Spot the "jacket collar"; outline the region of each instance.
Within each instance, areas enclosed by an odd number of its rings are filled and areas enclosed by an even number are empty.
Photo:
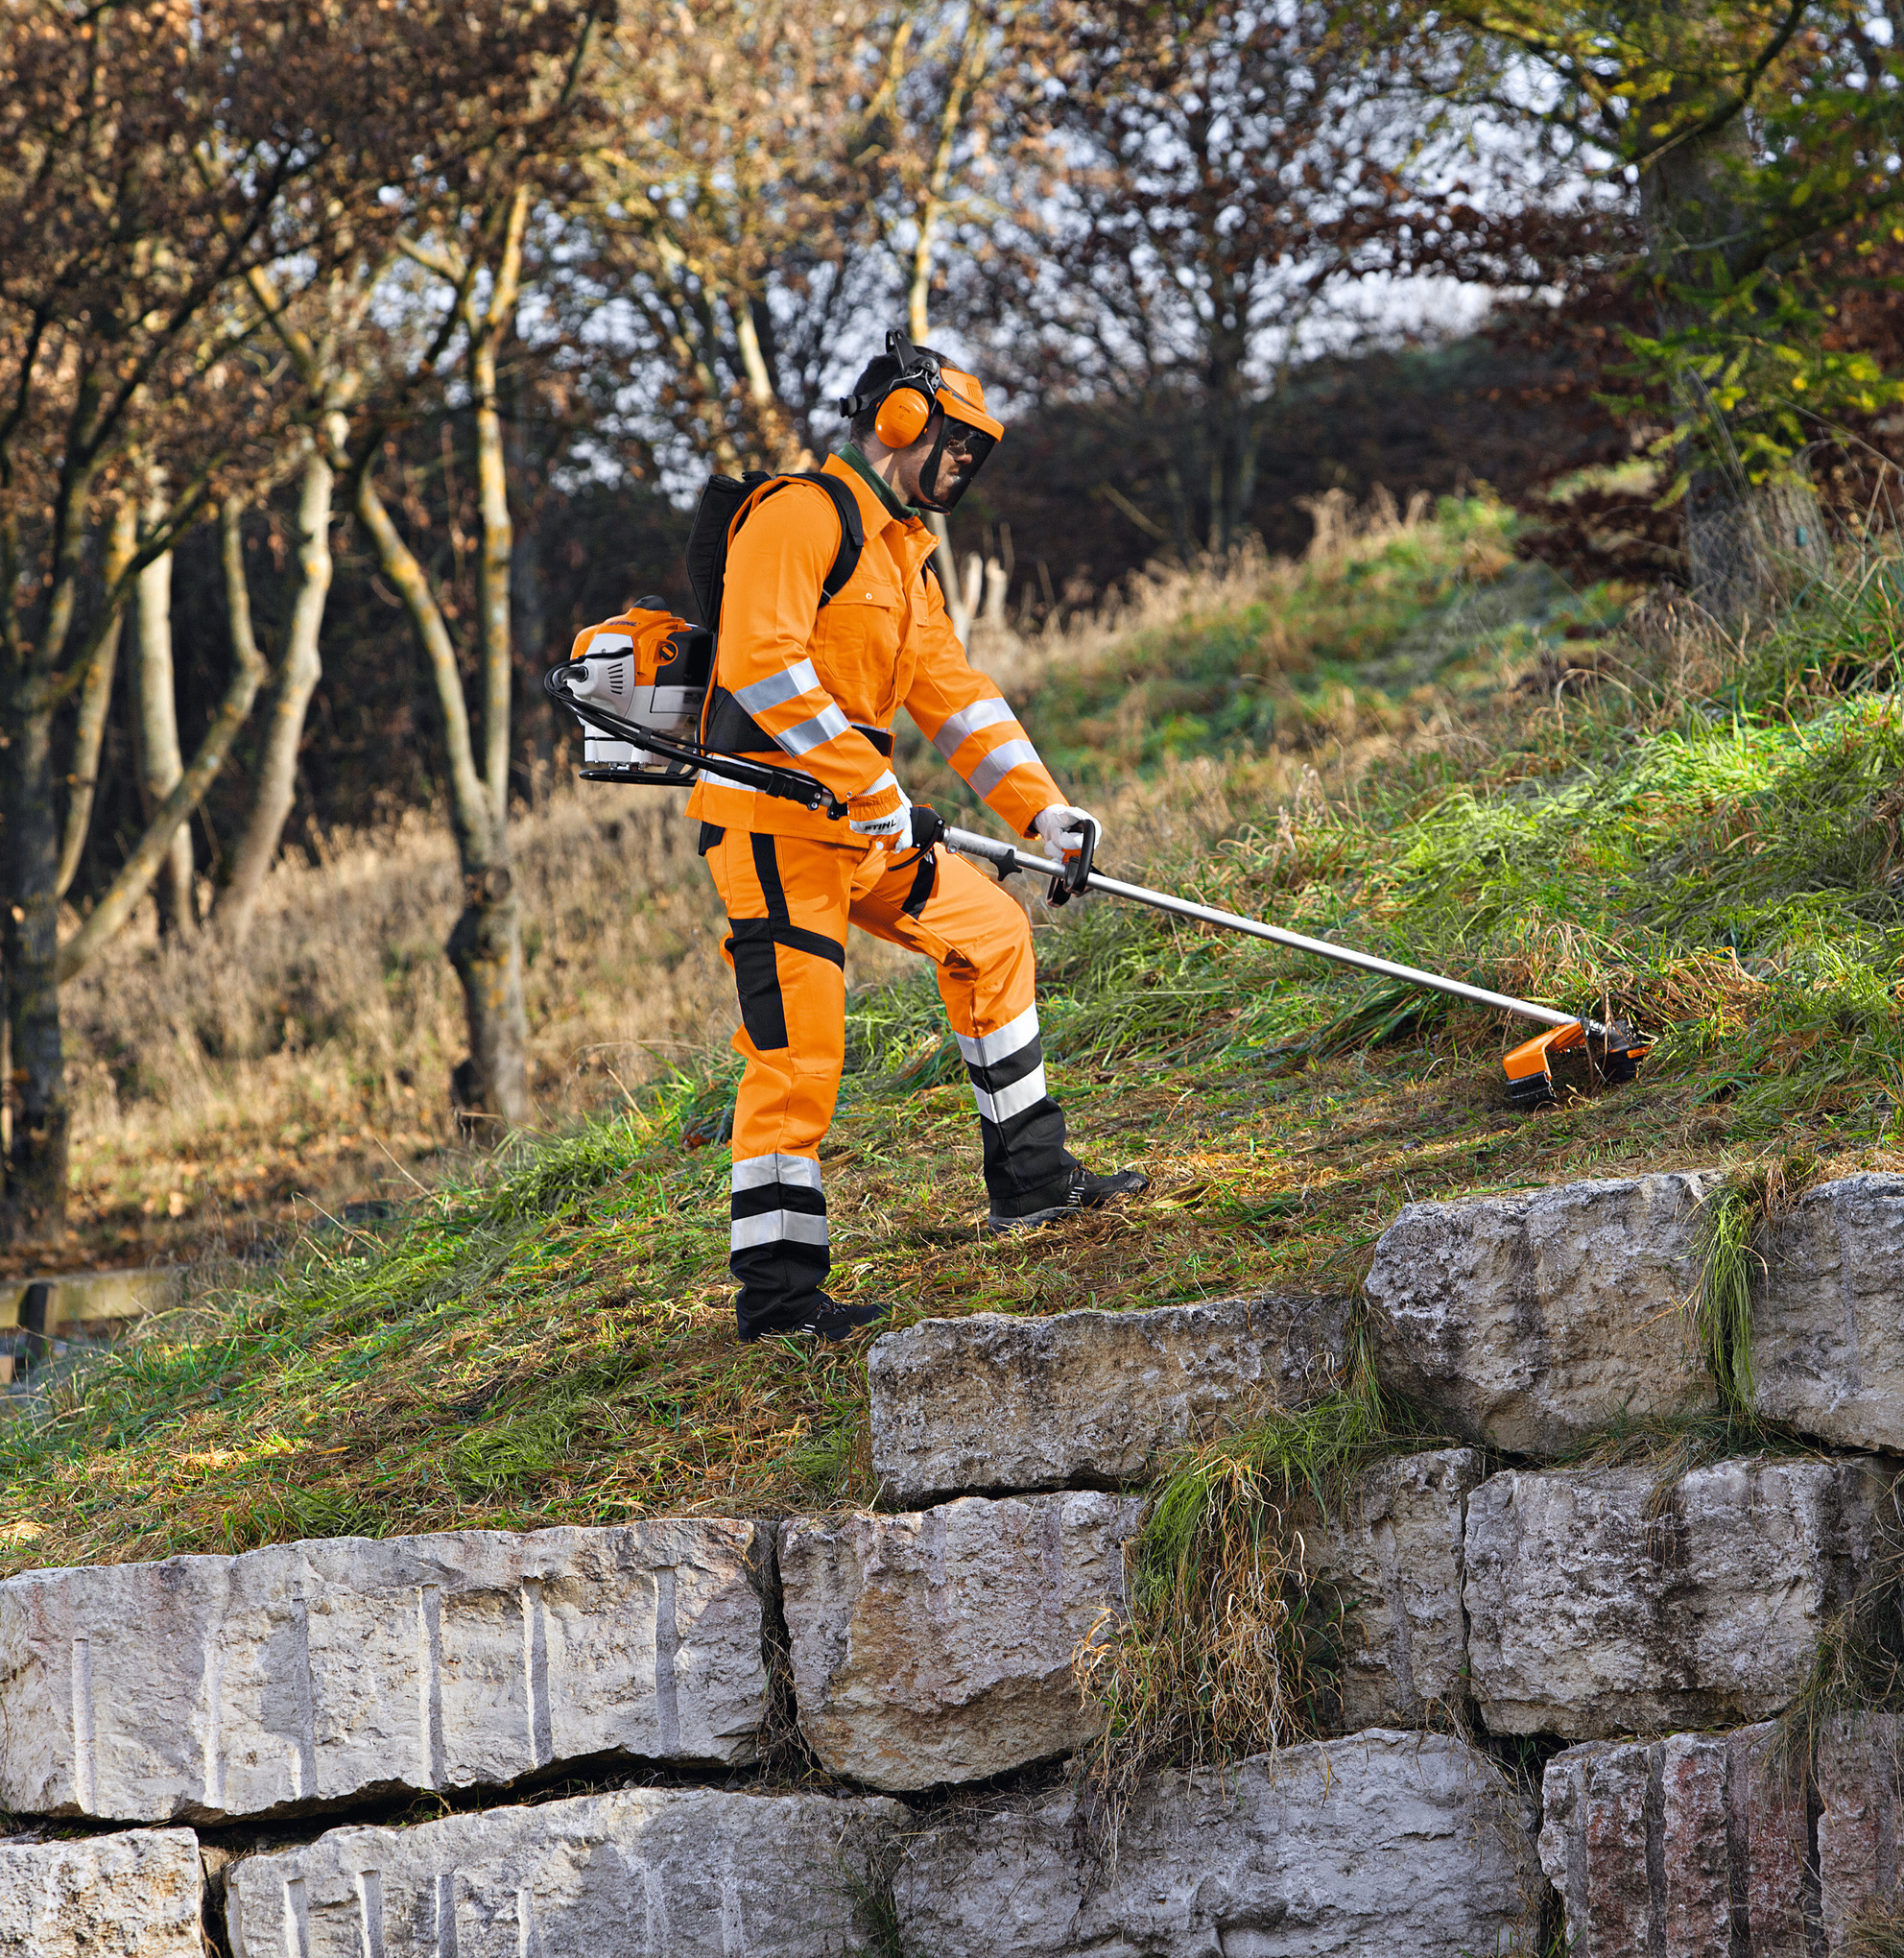
[[[839,476],[850,484],[860,503],[868,536],[893,523],[909,529],[924,527],[918,513],[900,502],[888,486],[875,476],[855,448],[848,444],[844,450],[827,458],[822,473]]]

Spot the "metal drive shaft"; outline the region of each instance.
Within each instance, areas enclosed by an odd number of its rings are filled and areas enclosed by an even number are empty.
[[[1547,1006],[1508,995],[1344,946],[1107,876],[1093,870],[1083,878],[1084,887],[1169,913],[1278,943],[1286,947],[1516,1015],[1555,1028],[1583,1027],[1589,1035],[1603,1032],[1600,1023]],[[943,841],[952,849],[1009,870],[1017,870],[1049,877],[1059,872],[1053,861],[977,833],[948,827]]]

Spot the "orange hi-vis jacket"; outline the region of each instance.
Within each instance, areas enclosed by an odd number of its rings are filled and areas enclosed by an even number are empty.
[[[859,728],[888,733],[902,704],[933,745],[1014,833],[1029,836],[1038,812],[1064,800],[996,685],[973,670],[950,624],[938,585],[922,572],[937,538],[916,516],[896,516],[851,465],[836,455],[823,467],[851,486],[861,507],[866,541],[853,578],[823,609],[819,595],[842,542],[840,517],[824,490],[791,482],[761,501],[734,536],[726,561],[714,679],[779,746],[753,757],[805,772],[844,801],[866,792],[889,771],[890,760]],[[687,814],[722,827],[860,847],[844,821],[703,776],[691,795]]]

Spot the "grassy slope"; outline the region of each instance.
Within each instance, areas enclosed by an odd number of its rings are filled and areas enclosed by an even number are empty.
[[[848,1085],[824,1158],[841,1293],[898,1301],[898,1317],[1146,1304],[1264,1286],[1349,1288],[1402,1201],[1805,1147],[1837,1165],[1890,1162],[1904,1054],[1895,1003],[1904,918],[1892,879],[1899,813],[1886,797],[1904,761],[1893,657],[1897,569],[1873,563],[1804,600],[1744,654],[1658,622],[1598,640],[1608,594],[1564,603],[1505,559],[1496,519],[1469,506],[1300,572],[1274,572],[1262,601],[1117,642],[1093,669],[1049,679],[1026,718],[1058,752],[1137,691],[1156,780],[1123,796],[1128,812],[1217,804],[1226,844],[1148,866],[1154,881],[1489,983],[1582,1005],[1607,997],[1663,1034],[1638,1086],[1524,1119],[1505,1108],[1495,1063],[1507,1028],[1233,938],[1175,929],[1154,914],[1093,904],[1043,935],[1043,1008],[1053,1080],[1087,1160],[1140,1162],[1154,1178],[1146,1201],[1020,1241],[986,1242],[968,1093],[924,976],[855,999]],[[869,1498],[862,1342],[843,1350],[735,1346],[725,1274],[726,1151],[694,1144],[731,1091],[732,1062],[712,1054],[633,1110],[422,1200],[381,1239],[330,1234],[265,1288],[230,1290],[95,1370],[39,1421],[0,1430],[0,1554],[7,1567],[247,1546],[303,1535],[619,1518],[655,1510],[774,1510]],[[1316,729],[1334,726],[1343,795],[1287,794],[1290,768],[1240,758],[1242,703],[1272,694],[1280,718],[1252,731],[1324,760]],[[1524,673],[1559,674],[1559,654],[1614,675],[1583,699],[1514,690]]]

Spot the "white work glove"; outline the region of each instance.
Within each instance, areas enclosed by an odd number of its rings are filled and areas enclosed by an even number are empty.
[[[913,848],[912,803],[889,770],[847,804],[850,831],[889,850],[904,850]]]
[[[1035,818],[1033,829],[1045,845],[1046,855],[1060,865],[1083,848],[1083,835],[1082,824],[1087,822],[1095,824],[1102,834],[1102,822],[1089,812],[1073,805],[1055,804],[1047,807]]]

